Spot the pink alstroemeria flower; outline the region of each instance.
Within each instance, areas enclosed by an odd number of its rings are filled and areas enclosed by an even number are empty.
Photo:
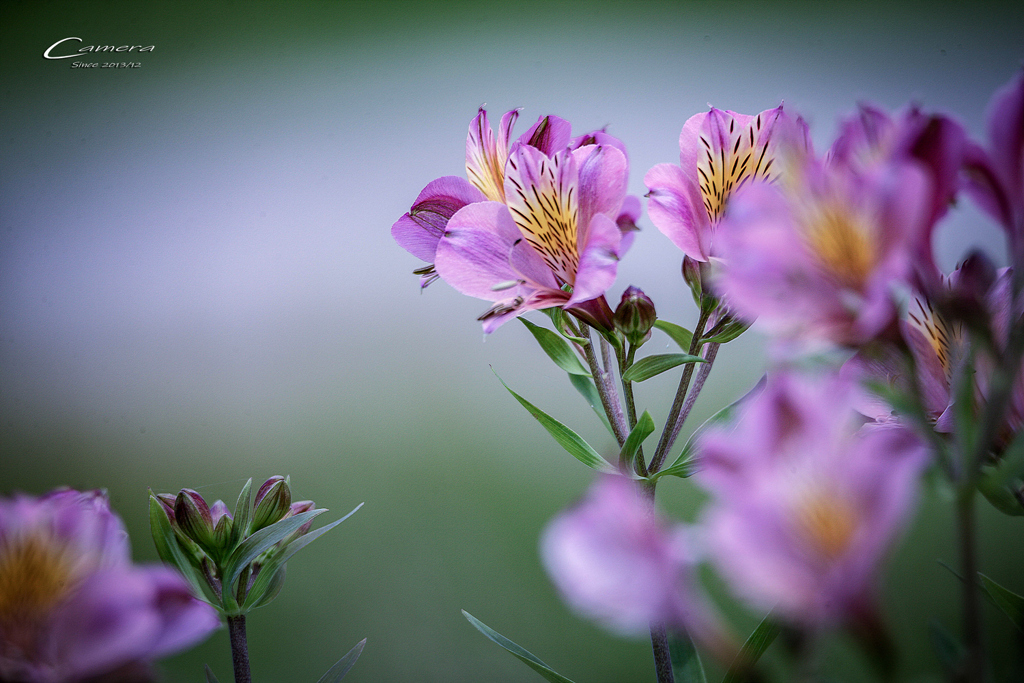
[[[712,282],[739,317],[754,320],[774,334],[796,340],[856,345],[872,339],[895,320],[897,310],[891,291],[895,283],[911,282],[917,257],[922,253],[931,212],[929,180],[919,164],[895,160],[861,169],[840,163],[825,163],[797,150],[786,155],[786,177],[782,183],[752,183],[738,190],[718,231],[717,251],[722,260]]]
[[[99,491],[83,492],[59,490],[38,498],[17,494],[12,498],[0,500],[0,680],[33,683],[76,683],[81,681],[130,680],[151,680],[150,661],[184,649],[206,638],[220,624],[213,608],[193,598],[183,578],[170,568],[160,566],[142,567],[131,564],[127,535],[119,518],[110,509],[106,495]]]
[[[995,93],[989,105],[988,116],[989,150],[970,143],[964,167],[968,182],[967,189],[982,208],[1000,223],[1006,230],[1013,245],[1015,263],[1021,263],[1024,258],[1024,72],[1018,72],[1005,86]]]
[[[564,599],[576,612],[621,635],[640,635],[648,632],[653,623],[686,630],[700,643],[718,654],[728,653],[731,642],[705,597],[699,592],[695,573],[696,563],[689,539],[690,532],[682,525],[671,527],[652,509],[653,501],[643,500],[634,482],[623,476],[607,475],[597,479],[582,501],[559,515],[549,524],[541,539],[542,560],[551,579]]]
[[[808,377],[784,372],[770,377],[766,389],[743,408],[733,428],[712,427],[698,440],[699,470],[695,477],[714,497],[703,517],[709,551],[717,569],[740,596],[760,609],[772,609],[801,628],[829,627],[870,617],[874,612],[875,582],[882,560],[913,509],[918,477],[927,459],[927,450],[911,431],[897,424],[869,425],[851,407],[860,388],[840,377]]]
[[[713,254],[713,237],[731,195],[750,181],[774,181],[782,170],[777,158],[780,148],[789,144],[806,143],[806,128],[802,120],[792,121],[780,106],[753,116],[711,108],[710,112],[694,115],[686,121],[679,137],[680,164],[659,164],[649,170],[643,179],[649,190],[648,213],[654,225],[688,256],[696,261],[707,262]]]
[[[871,105],[861,105],[857,113],[843,122],[838,136],[826,156],[829,166],[844,166],[854,173],[869,174],[887,164],[909,164],[918,168],[928,179],[926,196],[927,210],[922,234],[917,241],[919,252],[915,257],[914,276],[920,289],[929,290],[942,286],[935,263],[931,236],[937,221],[943,217],[955,200],[960,188],[960,171],[968,143],[966,133],[960,124],[949,117],[938,114],[926,114],[914,105],[894,117]]]
[[[596,324],[610,324],[610,310],[602,297],[615,278],[618,261],[628,242],[622,231],[631,229],[636,207],[625,201],[629,163],[620,143],[601,131],[577,139],[571,147],[567,127],[554,128],[554,117],[544,117],[537,126],[545,125],[545,149],[522,142],[511,149],[503,174],[503,201],[490,200],[466,205],[450,217],[436,249],[435,266],[438,275],[460,292],[495,303],[481,318],[485,332],[491,332],[506,321],[527,311],[557,306],[567,309]]]

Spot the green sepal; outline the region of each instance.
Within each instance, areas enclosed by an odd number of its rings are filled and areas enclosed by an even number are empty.
[[[743,334],[750,326],[750,324],[736,319],[731,319],[716,326],[711,330],[701,340],[701,344],[712,343],[726,343],[733,340]]]
[[[645,410],[626,439],[620,452],[619,464],[624,471],[633,471],[633,461],[643,442],[655,429],[655,425],[648,411]]]
[[[568,377],[575,389],[582,395],[603,425],[607,428],[608,432],[614,437],[614,432],[604,411],[600,396],[597,390],[592,378],[569,374]]]
[[[551,683],[574,683],[570,680],[554,671],[533,654],[507,638],[503,636],[481,622],[464,610],[462,610],[462,614],[473,626],[490,640],[507,651],[530,667]]]
[[[928,625],[929,640],[943,670],[949,678],[953,678],[960,672],[966,653],[965,647],[945,629],[939,621],[933,619]]]
[[[282,590],[286,576],[287,565],[282,565],[273,570],[267,567],[262,567],[253,585],[249,590],[241,607],[241,611],[247,612],[263,606],[273,601]],[[269,580],[261,582],[259,587],[256,583],[266,576],[270,576]]]
[[[1012,516],[1024,516],[1024,506],[1013,492],[1014,488],[1021,486],[1021,481],[1024,477],[1024,431],[1020,431],[1015,437],[998,462],[992,466],[982,466],[977,488],[992,505],[1005,514]]]
[[[204,669],[205,673],[206,683],[219,683],[219,681],[213,672],[209,665],[204,665]]]
[[[747,680],[752,668],[767,649],[774,641],[781,631],[779,623],[771,617],[773,613],[769,612],[745,641],[724,678],[722,683],[742,683]]]
[[[688,634],[676,632],[671,632],[668,637],[669,643],[669,649],[674,678],[677,683],[707,683],[706,674],[698,652]]]
[[[689,354],[659,354],[645,357],[635,363],[623,373],[622,380],[628,382],[641,382],[682,364],[691,363],[705,363],[705,359]]]
[[[689,352],[692,341],[692,332],[683,327],[667,321],[662,320],[658,320],[654,323],[654,327],[664,332],[685,352]]]
[[[548,316],[551,320],[555,329],[567,340],[580,344],[588,344],[589,340],[569,334],[568,329],[564,322],[564,311],[560,308],[556,306],[550,308],[542,309],[542,312]]]
[[[232,543],[230,547],[234,549],[242,539],[248,535],[252,513],[251,496],[252,478],[249,478],[241,491],[237,500],[233,515],[234,521],[232,532]]]
[[[1010,591],[983,574],[979,573],[982,587],[991,600],[1011,621],[1018,630],[1024,633],[1024,597]]]
[[[318,683],[336,683],[342,679],[353,666],[360,655],[365,645],[367,639],[364,638],[326,672],[318,681]]]
[[[572,375],[590,377],[591,373],[582,363],[569,344],[558,334],[546,328],[537,325],[524,318],[518,318],[532,334],[541,347],[551,360],[563,370]]]
[[[278,580],[279,570],[283,569],[286,562],[297,552],[323,534],[346,520],[362,507],[362,502],[351,511],[343,517],[320,528],[309,532],[290,543],[282,551],[271,556],[262,567],[247,596],[242,608],[246,610],[254,609],[270,602],[277,595],[276,591],[271,597],[265,597],[274,587],[274,582]],[[275,591],[281,590],[278,585]]]
[[[163,508],[150,489],[150,523],[152,536],[159,556],[162,561],[176,569],[184,578],[195,596],[216,607],[220,604],[213,590],[199,574],[198,570],[178,543],[177,537]]]
[[[224,578],[222,590],[225,598],[225,609],[231,611],[238,608],[232,595],[234,592],[232,588],[244,568],[252,562],[261,554],[275,544],[313,518],[327,511],[324,507],[302,513],[279,521],[252,534],[236,547],[225,565],[223,574]]]
[[[499,380],[512,395],[545,429],[564,449],[584,464],[593,469],[605,473],[617,473],[616,469],[605,460],[581,437],[568,427],[551,417],[509,388],[500,377],[495,373]]]

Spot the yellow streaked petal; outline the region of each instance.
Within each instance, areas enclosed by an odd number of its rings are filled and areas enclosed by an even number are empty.
[[[770,130],[767,124],[768,112],[763,112],[754,117],[745,125],[740,124],[729,112],[714,110],[708,114],[707,124],[700,134],[701,151],[697,164],[698,181],[705,207],[712,223],[717,224],[723,215],[728,197],[746,182],[753,180],[773,180],[777,170],[772,168],[775,161],[774,155],[768,149]]]
[[[506,196],[511,215],[526,240],[541,256],[557,277],[570,285],[574,284],[579,262],[577,222],[578,218],[577,173],[573,157],[567,152],[560,152],[551,158],[532,148],[523,146],[508,162]]]

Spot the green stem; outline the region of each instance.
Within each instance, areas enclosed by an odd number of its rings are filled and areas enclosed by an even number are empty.
[[[582,335],[587,341],[584,347],[585,356],[591,371],[602,404],[619,446],[623,445],[628,434],[624,427],[624,419],[618,397],[613,384],[609,380],[609,373],[601,365],[596,356],[589,326],[581,321],[580,326]]]
[[[693,373],[694,363],[688,363],[685,367],[671,408],[654,455],[648,468],[650,473],[657,473],[661,468],[669,451],[677,438],[685,417],[680,418]],[[707,323],[711,313],[702,309],[697,324],[694,329],[689,350],[689,355],[696,355]]]
[[[637,425],[637,417],[632,383],[624,379],[625,372],[632,366],[635,358],[636,348],[633,344],[629,344],[628,351],[625,355],[620,347],[615,350],[619,364],[619,372],[621,385],[626,406],[629,427],[631,431]],[[645,463],[642,445],[637,450],[635,458],[635,471],[642,477],[648,476],[648,471]]]
[[[235,683],[251,683],[251,677],[246,634],[245,615],[227,616],[229,635],[231,644]]]
[[[972,485],[962,490],[957,502],[957,515],[961,572],[964,580],[963,601],[962,607],[963,611],[965,645],[967,650],[961,680],[965,683],[982,683],[985,679],[985,660],[979,593],[976,577],[978,572],[975,527],[974,487]]]

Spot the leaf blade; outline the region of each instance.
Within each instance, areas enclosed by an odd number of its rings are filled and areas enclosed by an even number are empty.
[[[693,355],[682,353],[684,354],[661,354],[648,356],[639,360],[623,373],[622,377],[623,381],[632,382],[641,382],[680,365],[690,363],[706,363],[705,359]]]
[[[498,379],[509,392],[541,425],[564,449],[584,464],[597,471],[605,473],[614,473],[618,471],[612,466],[592,447],[575,432],[560,422],[551,417],[512,390],[499,376]]]
[[[518,318],[529,330],[543,350],[556,365],[571,375],[577,375],[591,378],[591,373],[582,363],[577,355],[573,352],[572,348],[560,335],[546,328],[539,326],[524,318]]]
[[[342,679],[354,665],[356,661],[359,657],[365,645],[367,639],[364,638],[326,672],[318,681],[318,683],[336,683]]]
[[[551,683],[573,683],[572,681],[556,672],[534,655],[514,642],[485,625],[466,611],[462,610],[463,616],[479,631],[490,640],[529,666]]]

